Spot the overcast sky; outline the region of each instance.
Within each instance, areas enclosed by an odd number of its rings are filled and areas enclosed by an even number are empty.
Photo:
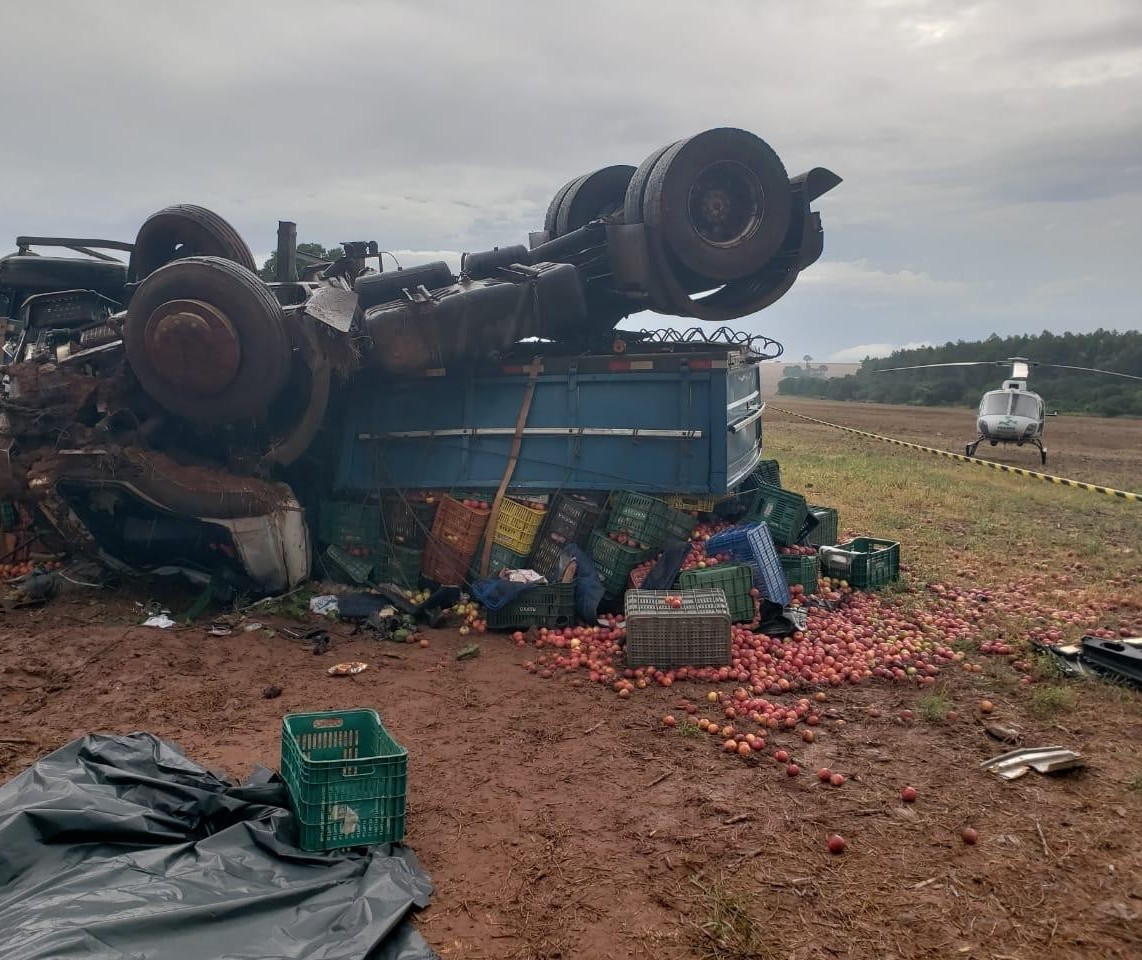
[[[92,235],[129,240],[149,212],[177,201],[208,205],[234,223],[260,258],[270,252],[278,218],[297,220],[301,240],[376,239],[411,262],[519,242],[540,225],[551,194],[567,179],[608,163],[638,163],[656,147],[711,126],[744,126],[768,140],[793,174],[818,164],[834,170],[845,182],[819,202],[826,229],[825,254],[778,304],[736,325],[779,338],[793,357],[851,359],[902,344],[1045,330],[1137,329],[1142,298],[1142,3],[1137,0],[1006,0],[973,4],[951,0],[766,0],[516,3],[254,0],[181,3],[38,0],[0,10],[0,83],[4,129],[0,161],[0,247],[8,248],[17,233]]]

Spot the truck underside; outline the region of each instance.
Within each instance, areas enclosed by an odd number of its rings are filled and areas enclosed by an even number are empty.
[[[521,388],[505,382],[545,356],[542,395],[597,397],[608,377],[622,388],[627,420],[587,423],[571,403],[564,423],[553,414],[530,425],[537,450],[540,431],[611,431],[578,459],[566,435],[543,455],[560,461],[559,486],[597,486],[595,456],[623,459],[625,448],[650,443],[655,415],[666,402],[674,407],[658,429],[677,433],[651,457],[631,456],[624,481],[634,488],[716,489],[734,483],[735,463],[760,448],[760,401],[729,394],[702,364],[712,357],[725,369],[780,355],[781,345],[764,337],[615,333],[617,322],[641,310],[723,324],[759,311],[779,299],[822,253],[822,223],[810,204],[841,181],[822,167],[791,178],[766,142],[742,130],[714,129],[664,147],[637,166],[610,166],[573,179],[555,193],[541,229],[524,244],[464,255],[459,276],[442,262],[382,273],[376,242],[348,243],[337,261],[299,266],[290,223],[279,228],[277,280],[262,282],[248,246],[225,220],[199,206],[173,206],[148,217],[132,243],[67,237],[18,237],[16,254],[0,259],[0,313],[7,318],[0,492],[61,546],[124,570],[224,577],[246,591],[279,592],[307,577],[310,547],[297,491],[322,490],[337,481],[331,465],[347,461],[364,433],[436,435],[414,410],[448,394],[460,405],[463,383],[497,369],[496,403]],[[460,456],[467,457],[479,431],[516,428],[515,418],[468,399],[468,408],[450,411]],[[440,476],[415,474],[427,486],[492,477],[494,455],[478,478],[450,460]],[[706,430],[702,469],[665,478],[674,459],[693,457],[694,430]],[[672,397],[707,383],[699,409],[679,409]],[[387,452],[406,465],[415,436],[404,436],[404,450]],[[756,411],[756,432],[729,429]],[[711,436],[710,422],[725,423],[729,439]],[[366,481],[384,487],[384,473],[373,471]],[[69,256],[42,255],[45,248],[67,249]]]

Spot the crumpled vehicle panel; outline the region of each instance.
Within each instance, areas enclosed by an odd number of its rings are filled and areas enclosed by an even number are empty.
[[[346,854],[306,853],[296,847],[296,827],[283,784],[267,782],[236,787],[188,759],[176,747],[146,733],[118,737],[91,735],[67,744],[0,788],[0,926],[5,960],[262,960],[268,958],[323,960],[437,960],[409,919],[412,909],[427,907],[433,886],[409,849],[384,845]]]

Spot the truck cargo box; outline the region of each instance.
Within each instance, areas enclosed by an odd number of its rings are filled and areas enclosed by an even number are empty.
[[[423,377],[379,383],[360,378],[351,387],[335,485],[347,493],[368,494],[384,488],[497,488],[505,472],[534,367],[538,370],[510,486],[516,490],[580,489],[722,494],[748,474],[760,459],[762,440],[760,373],[757,357],[739,349],[704,345],[698,349],[679,346],[666,353],[540,357],[532,361],[466,371],[433,371]]]

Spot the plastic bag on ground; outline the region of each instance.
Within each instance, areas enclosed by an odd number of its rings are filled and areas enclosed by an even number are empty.
[[[409,849],[384,845],[349,853],[307,853],[296,847],[296,827],[283,784],[270,781],[263,770],[251,783],[238,788],[190,760],[174,746],[146,733],[117,737],[94,735],[67,744],[0,788],[0,926],[5,960],[232,960],[254,958],[349,960],[438,960],[408,919],[412,909],[427,906],[433,886]]]

